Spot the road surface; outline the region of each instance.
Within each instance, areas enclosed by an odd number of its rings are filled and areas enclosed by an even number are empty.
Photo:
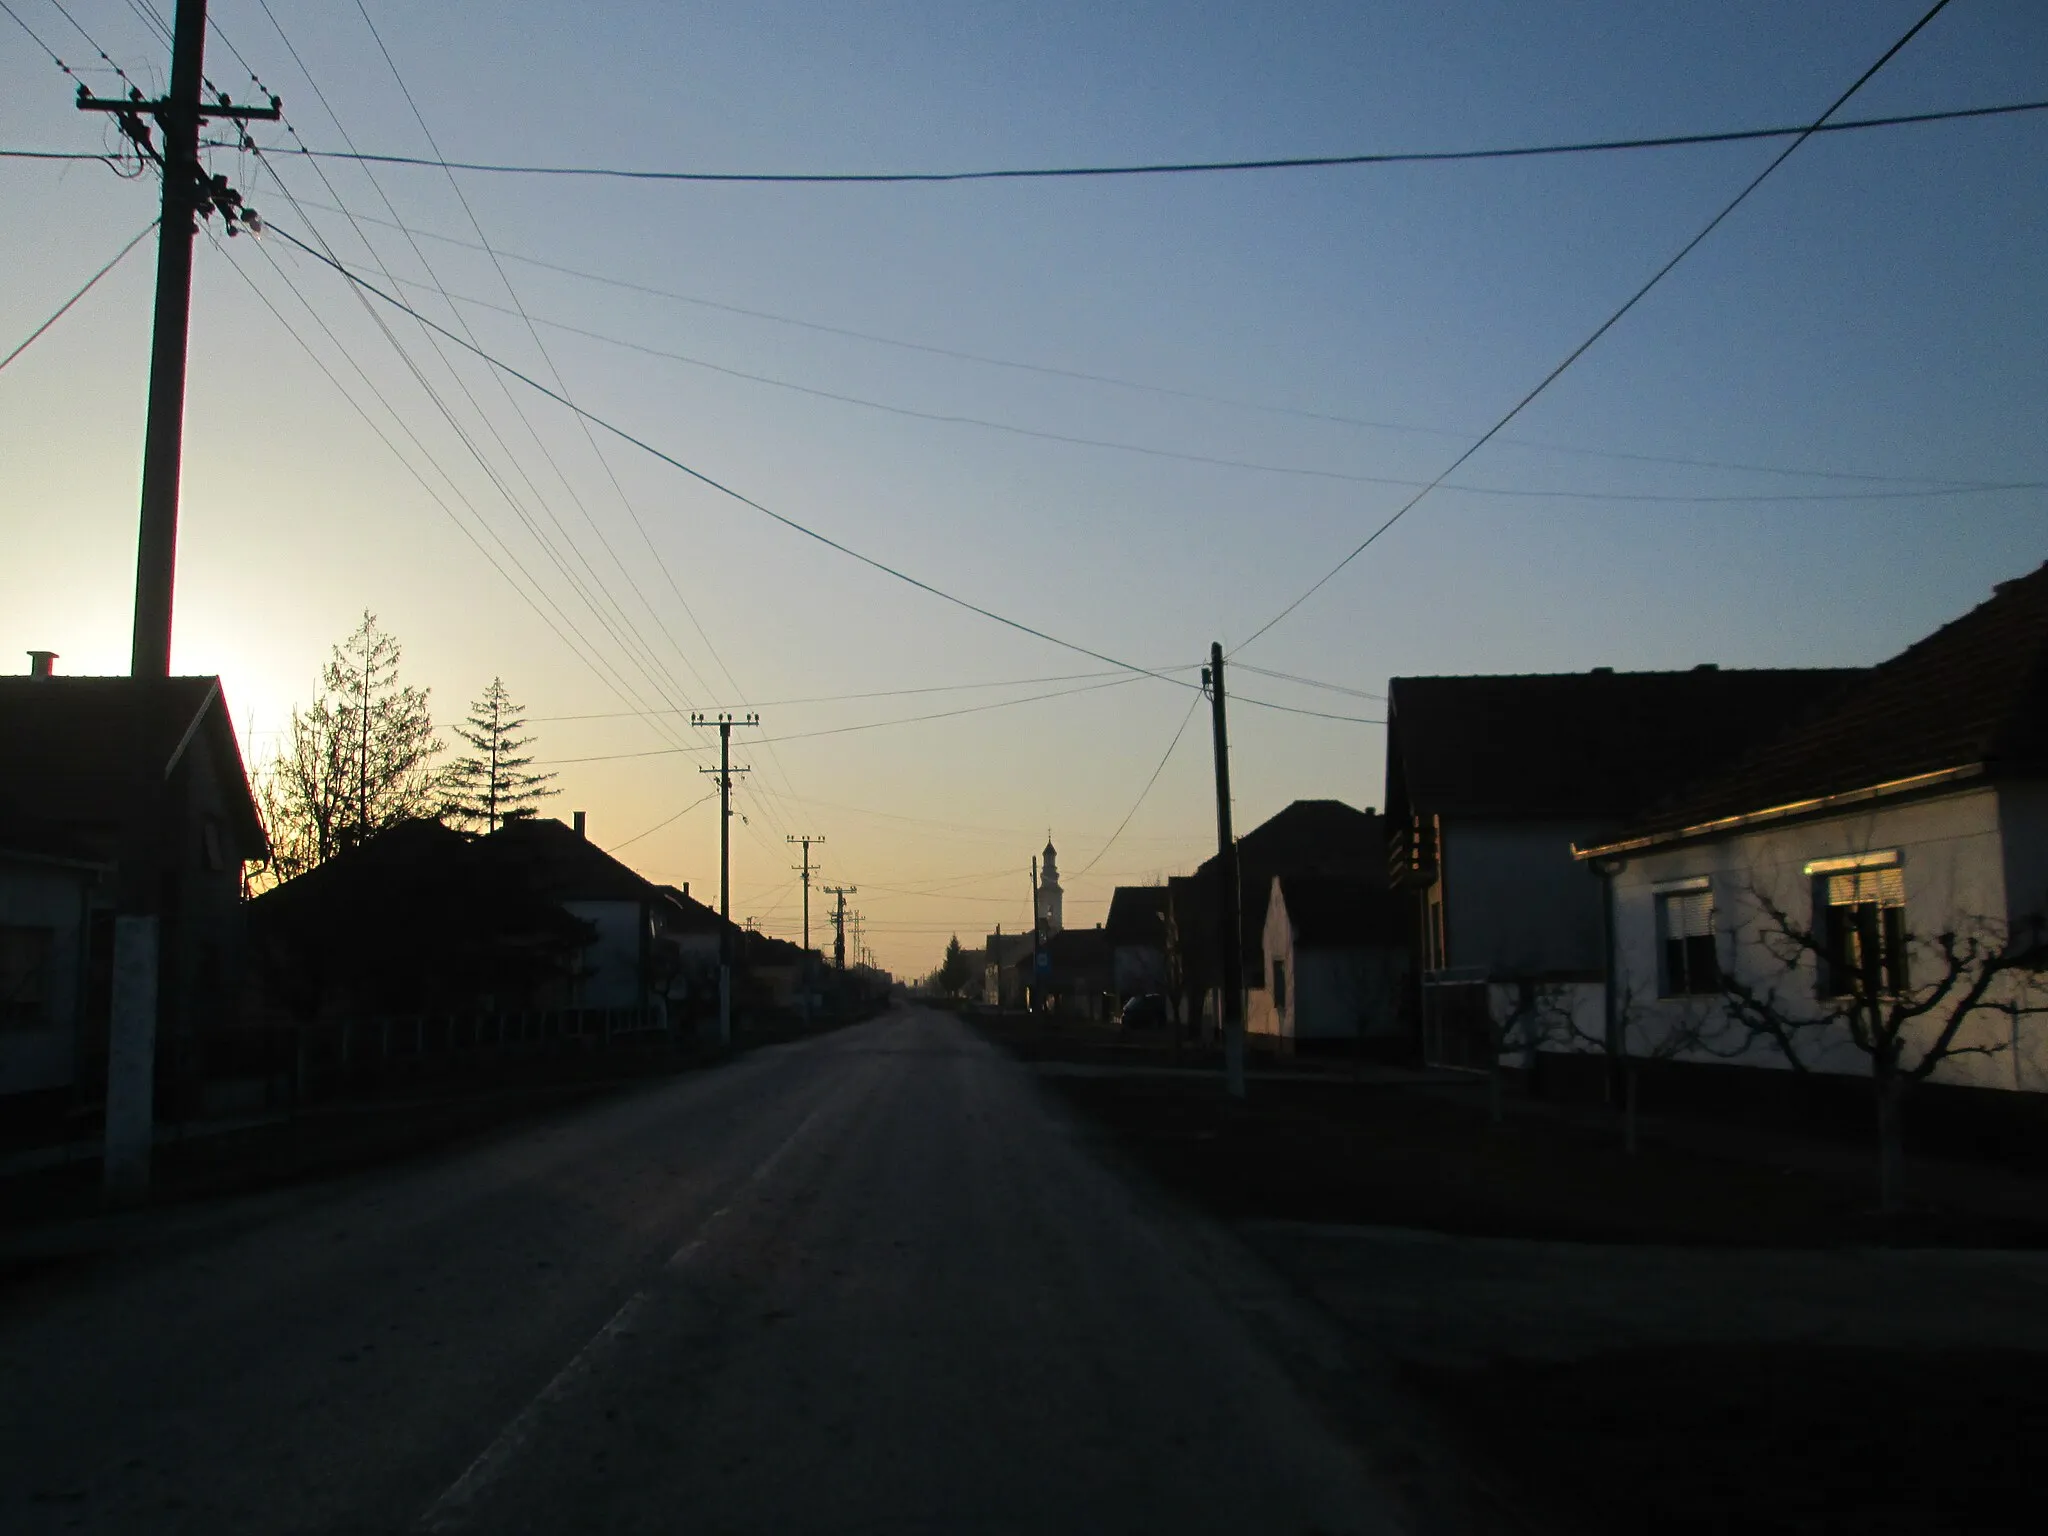
[[[899,1009],[877,1021],[660,1084],[437,1159],[302,1193],[241,1226],[36,1280],[0,1297],[0,1528],[8,1532],[451,1531],[562,1532],[1374,1532],[1398,1529],[1392,1501],[1191,1243],[1189,1223],[1095,1160],[1020,1068],[945,1014]]]

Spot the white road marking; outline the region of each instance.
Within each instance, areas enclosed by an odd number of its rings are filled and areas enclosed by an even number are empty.
[[[565,1397],[588,1374],[606,1345],[629,1327],[653,1296],[649,1288],[634,1293],[421,1516],[414,1529],[430,1532],[457,1529],[480,1494],[502,1475],[529,1441],[546,1409]],[[818,1118],[824,1105],[814,1108],[778,1146],[740,1182],[727,1204],[713,1211],[664,1264],[664,1273],[682,1272],[699,1255],[715,1227],[747,1192],[761,1184]]]

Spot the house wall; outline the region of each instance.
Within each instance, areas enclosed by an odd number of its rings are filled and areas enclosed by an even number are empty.
[[[618,901],[566,901],[563,909],[594,927],[597,936],[583,952],[583,969],[574,987],[574,1004],[580,1007],[636,1007],[644,1004],[641,969],[644,910],[640,902]]]
[[[89,930],[87,909],[92,877],[89,872],[32,861],[13,861],[0,856],[0,926],[50,930],[52,934],[44,1024],[38,1029],[0,1029],[0,1095],[67,1087],[75,1081],[79,1068],[85,953]]]
[[[1164,946],[1123,944],[1114,947],[1112,964],[1114,989],[1120,1001],[1136,996],[1165,992],[1167,984],[1167,967]]]
[[[2034,917],[2048,915],[2048,784],[2011,784],[1998,787],[2000,829],[2002,835],[2008,922],[2016,934],[2025,932]]]
[[[1304,948],[1298,943],[1276,879],[1262,938],[1265,986],[1248,989],[1247,1032],[1295,1040],[1393,1039],[1404,1033],[1399,1014],[1400,994],[1409,961],[1405,948],[1357,946]],[[1277,1004],[1272,984],[1276,965],[1284,965],[1287,979],[1285,1004]]]
[[[1447,965],[1453,969],[1479,968],[1492,977],[1568,973],[1599,974],[1604,956],[1602,900],[1598,879],[1572,857],[1572,845],[1596,842],[1609,826],[1593,821],[1522,822],[1463,820],[1444,825],[1440,854],[1447,933]]]
[[[1746,985],[1775,989],[1785,1007],[1815,998],[1821,981],[1809,957],[1788,966],[1765,947],[1772,925],[1758,897],[1766,897],[1800,924],[1814,917],[1814,880],[1804,872],[1808,861],[1897,850],[1903,875],[1907,927],[1917,941],[1910,961],[1915,986],[1930,980],[1935,960],[1926,950],[1928,938],[1946,931],[1985,935],[1987,914],[1995,931],[2008,911],[2008,864],[2039,867],[2039,847],[2022,848],[2010,859],[2001,827],[2000,792],[1987,786],[1947,796],[1860,808],[1853,814],[1738,833],[1709,843],[1633,856],[1615,879],[1617,1005],[1630,1013],[1639,1051],[1667,1039],[1689,1013],[1713,1022],[1727,1016],[1712,998],[1659,999],[1656,886],[1705,875],[1714,894],[1720,963]],[[2048,1017],[2021,1023],[2015,1032],[2005,1019],[1977,1016],[1961,1038],[1997,1054],[1953,1058],[1936,1070],[1934,1081],[1991,1088],[2048,1090]],[[1816,1029],[1805,1054],[1811,1068],[1831,1073],[1866,1075],[1868,1060],[1843,1034],[1824,1041]],[[1733,1058],[1748,1066],[1787,1067],[1775,1045],[1756,1041]],[[2017,822],[2037,828],[2038,804],[2021,803]],[[1936,1030],[1943,1015],[1931,1015],[1922,1035],[1908,1038],[1908,1064],[1917,1059],[1911,1042]]]

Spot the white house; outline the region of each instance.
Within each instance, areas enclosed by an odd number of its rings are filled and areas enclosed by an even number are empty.
[[[1611,995],[1631,1051],[1870,1076],[1872,1055],[1851,1038],[1851,1002],[1900,1018],[1899,1067],[1940,1084],[2037,1092],[2048,1090],[2048,1022],[2005,1005],[2048,1005],[2048,749],[2048,566],[1998,587],[1992,599],[1884,664],[1832,705],[1615,837],[1586,839],[1576,857],[1604,877],[1612,914]],[[1781,1044],[1738,999],[1754,996],[1794,1026]],[[1980,1006],[1970,1006],[1972,989],[1990,966],[2032,949],[2033,962],[1987,977]],[[1952,1024],[1959,1053],[1941,1057],[1939,1035]]]
[[[1609,842],[1654,800],[1725,765],[1762,734],[1774,734],[1863,674],[1854,670],[1727,670],[1706,666],[1674,672],[1394,678],[1389,686],[1386,772],[1389,876],[1404,897],[1424,1058],[1436,1064],[1483,1069],[1495,1060],[1501,1022],[1539,993],[1587,1029],[1601,1029],[1606,926],[1599,885],[1573,857],[1574,848]]]
[[[1272,879],[1263,929],[1265,987],[1253,990],[1246,1028],[1253,1036],[1269,1036],[1285,1050],[1397,1041],[1404,1037],[1399,997],[1408,962],[1407,943],[1396,922],[1391,891],[1378,879],[1279,874]]]

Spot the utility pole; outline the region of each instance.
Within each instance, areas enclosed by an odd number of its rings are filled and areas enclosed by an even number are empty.
[[[244,226],[260,231],[260,220],[223,177],[207,177],[199,161],[199,127],[209,119],[277,121],[282,115],[278,97],[261,107],[237,106],[223,93],[213,105],[202,102],[206,0],[177,0],[169,91],[165,98],[151,102],[133,90],[128,98],[96,98],[81,84],[78,109],[113,113],[125,135],[162,171],[161,214],[131,653],[131,676],[166,677],[169,671],[193,254],[197,220],[219,212],[229,236]],[[143,116],[153,117],[164,139],[159,151]]]
[[[835,968],[842,972],[845,968],[845,936],[846,914],[845,896],[857,893],[857,887],[825,887],[825,893],[834,896],[837,901],[834,917],[835,929]]]
[[[790,834],[786,836],[786,843],[802,845],[803,861],[800,870],[803,888],[803,957],[800,967],[800,980],[804,1021],[807,1031],[811,1023],[811,992],[812,980],[809,972],[811,947],[810,930],[810,898],[812,866],[810,860],[810,848],[815,845],[822,845],[826,839],[822,836]]]
[[[162,176],[154,324],[143,462],[130,673],[138,681],[170,676],[171,633],[193,249],[197,220],[219,212],[229,236],[261,223],[223,177],[207,177],[199,162],[199,127],[207,120],[278,120],[282,110],[276,96],[264,107],[235,106],[223,92],[214,104],[203,103],[205,0],[177,0],[168,94],[152,102],[132,87],[127,98],[97,98],[81,83],[78,109],[110,113],[139,154],[156,164]],[[120,841],[112,965],[103,1172],[104,1193],[114,1202],[140,1201],[148,1192],[154,1128],[162,857],[159,842],[165,795],[162,771],[152,771],[145,722],[153,712],[137,706],[127,748],[134,775]],[[160,149],[145,118],[153,118],[163,140]]]
[[[1235,1099],[1245,1098],[1244,1027],[1242,1012],[1242,946],[1238,855],[1232,829],[1223,651],[1220,643],[1212,643],[1210,666],[1203,669],[1202,680],[1211,700],[1217,808],[1219,885],[1220,1005],[1227,1095]]]
[[[1040,990],[1039,977],[1040,956],[1045,935],[1040,909],[1038,859],[1034,853],[1031,860],[1031,908],[1033,920],[1032,970],[1025,991],[1026,1013],[1031,1014],[1037,1011]]]
[[[732,814],[730,799],[733,774],[750,772],[748,767],[734,768],[730,763],[730,740],[733,726],[758,727],[759,715],[752,713],[736,719],[731,713],[720,712],[714,719],[697,711],[691,715],[691,725],[700,727],[716,723],[720,738],[720,761],[717,769],[699,769],[700,773],[715,774],[721,801],[720,826],[720,886],[719,909],[721,918],[719,1018],[717,1046],[722,1051],[730,1047],[731,1040],[731,1011],[732,926],[730,920],[730,821]]]

